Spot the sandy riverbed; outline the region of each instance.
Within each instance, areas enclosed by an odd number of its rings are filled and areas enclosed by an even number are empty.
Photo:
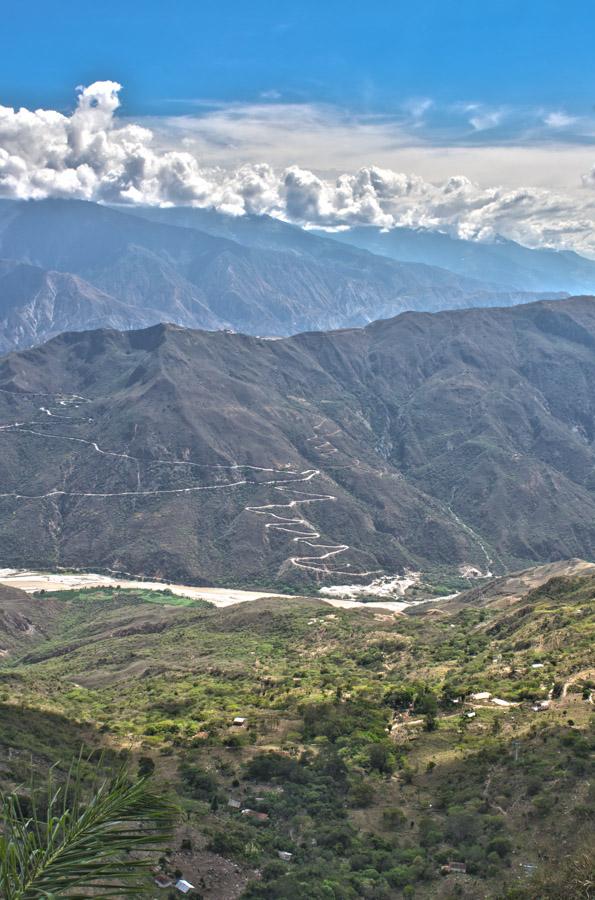
[[[218,607],[224,607],[240,603],[253,601],[265,597],[277,597],[282,595],[261,591],[207,587],[200,587],[173,583],[155,582],[112,577],[95,573],[51,573],[32,570],[0,569],[0,583],[12,586],[29,593],[45,590],[72,590],[95,587],[114,587],[119,586],[123,589],[133,589],[168,590],[178,596],[207,600]],[[399,613],[409,605],[402,602],[379,601],[363,604],[352,600],[324,597],[324,602],[336,607],[349,608],[380,608]]]

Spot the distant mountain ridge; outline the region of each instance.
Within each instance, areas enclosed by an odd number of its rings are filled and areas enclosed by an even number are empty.
[[[62,272],[50,271],[25,263],[0,259],[0,353],[38,343],[41,337],[49,338],[64,331],[83,330],[95,327],[110,327],[121,329],[140,327],[150,324],[151,318],[140,310],[128,306],[99,290],[78,276]]]
[[[577,298],[504,308],[406,314],[359,329],[308,333],[276,340],[160,325],[132,333],[103,330],[62,335],[40,347],[0,359],[0,534],[4,566],[97,567],[188,582],[278,586],[308,583],[367,583],[408,570],[475,568],[483,572],[503,572],[526,564],[574,557],[595,560],[595,298]]]
[[[338,242],[363,249],[399,261],[421,263],[442,267],[454,272],[496,283],[509,290],[564,292],[574,294],[595,294],[595,262],[570,251],[559,251],[542,248],[531,249],[501,237],[491,243],[460,239],[440,232],[420,229],[396,228],[390,230],[361,226],[327,235]]]
[[[400,262],[314,234],[267,217],[232,218],[213,211],[181,208],[160,210],[131,207],[125,210],[74,200],[0,202],[0,256],[9,266],[18,263],[76,276],[102,296],[92,307],[73,297],[73,314],[69,322],[65,305],[55,320],[31,315],[27,282],[23,282],[20,298],[14,288],[9,302],[0,291],[0,349],[36,344],[63,330],[103,327],[136,327],[167,321],[188,327],[216,330],[225,329],[279,337],[302,331],[364,326],[377,318],[387,318],[407,309],[429,310],[492,305],[505,306],[552,294],[549,290],[535,295],[418,262]]]

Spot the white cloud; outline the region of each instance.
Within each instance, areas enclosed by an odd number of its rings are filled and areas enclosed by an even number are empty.
[[[544,123],[549,127],[558,129],[567,127],[574,124],[578,121],[576,117],[572,116],[560,111],[553,111],[544,118]]]
[[[272,103],[248,107],[232,106],[208,110],[201,115],[133,122],[118,116],[120,84],[105,81],[79,89],[77,107],[70,116],[55,111],[0,108],[0,195],[19,198],[72,197],[105,202],[210,206],[232,214],[265,213],[306,226],[339,227],[360,224],[437,229],[475,240],[490,240],[500,234],[531,246],[570,248],[595,256],[595,201],[593,155],[589,147],[438,147],[418,139],[415,145],[400,123],[373,117],[356,120],[329,108]],[[487,172],[510,173],[509,182],[494,186],[471,177],[481,164]],[[576,193],[544,186],[563,170],[577,187]],[[542,186],[525,187],[513,182],[518,173],[541,179]],[[475,107],[474,118],[497,115]],[[466,176],[451,176],[456,169],[467,172]]]
[[[469,122],[476,131],[483,131],[494,128],[501,124],[504,114],[502,110],[481,110],[470,117]]]
[[[404,109],[415,119],[420,119],[433,107],[434,103],[430,98],[412,98],[404,104]]]

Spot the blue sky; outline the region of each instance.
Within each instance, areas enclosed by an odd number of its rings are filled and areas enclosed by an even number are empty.
[[[4,3],[0,41],[0,196],[27,198],[65,196],[105,202],[210,206],[232,214],[265,213],[307,226],[335,228],[360,224],[437,229],[475,240],[492,240],[500,234],[529,245],[574,249],[595,257],[595,3],[591,0],[354,0],[205,2],[198,0],[108,0],[90,5],[75,0],[11,2]]]
[[[173,101],[181,113],[190,110],[195,99],[253,102],[263,95],[301,102],[326,102],[356,110],[390,113],[408,100],[429,97],[441,105],[475,101],[492,105],[561,107],[580,116],[593,113],[595,90],[591,76],[595,25],[595,4],[581,0],[403,0],[357,2],[329,0],[215,2],[106,0],[88,4],[66,0],[54,3],[32,1],[4,3],[0,55],[1,102],[11,105],[67,107],[71,104],[73,86],[108,78],[125,84],[124,110],[132,115],[168,112]]]

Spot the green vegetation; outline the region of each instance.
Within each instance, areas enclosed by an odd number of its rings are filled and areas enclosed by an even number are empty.
[[[595,577],[553,579],[513,604],[408,617],[368,608],[347,611],[302,598],[257,601],[218,610],[203,604],[175,607],[145,591],[81,591],[31,598],[47,611],[44,639],[24,635],[0,670],[0,743],[12,751],[0,779],[9,786],[18,782],[32,753],[39,770],[76,752],[81,742],[131,757],[139,773],[149,773],[176,796],[184,815],[170,852],[161,857],[164,873],[182,872],[196,887],[196,896],[218,897],[204,873],[210,866],[240,867],[234,895],[254,900],[428,897],[558,897],[557,893],[534,893],[527,872],[542,886],[561,849],[585,879],[580,842],[594,837],[592,771],[593,749],[592,660]],[[450,861],[465,862],[466,875],[442,874]],[[470,697],[483,691],[514,705],[504,706]],[[531,709],[535,701],[546,699],[552,690],[551,706],[541,713]]]
[[[86,783],[84,766],[79,762],[72,767],[65,780],[60,781],[52,768],[43,791],[35,785],[25,794],[14,791],[1,797],[0,832],[0,886],[5,900],[37,900],[41,897],[66,896],[80,898],[99,896],[120,897],[143,894],[143,883],[141,877],[148,867],[148,862],[135,856],[141,851],[152,850],[170,836],[174,813],[173,805],[149,787],[146,778],[130,783],[125,769],[112,778]]]
[[[55,600],[89,604],[106,603],[117,603],[121,592],[125,597],[128,605],[147,603],[153,603],[158,605],[192,607],[199,608],[209,608],[213,606],[208,601],[175,595],[170,589],[165,588],[161,590],[147,589],[138,589],[122,591],[118,588],[89,588],[85,589],[62,590],[50,593],[43,591],[39,592],[39,597],[49,595]]]

